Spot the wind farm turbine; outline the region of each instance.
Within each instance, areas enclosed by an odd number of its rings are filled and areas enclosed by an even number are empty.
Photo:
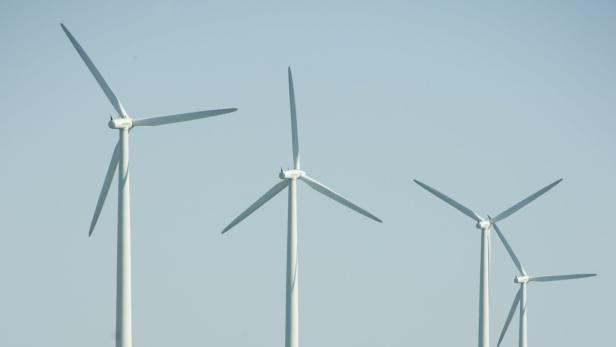
[[[481,243],[479,301],[479,322],[478,347],[489,347],[489,276],[491,244],[490,234],[491,226],[495,223],[508,217],[523,207],[548,191],[563,180],[561,178],[543,188],[500,213],[493,218],[483,218],[468,208],[442,193],[431,187],[417,180],[414,180],[417,184],[472,219],[476,222],[476,227],[481,230]]]
[[[500,346],[515,312],[516,307],[519,306],[519,347],[528,347],[527,326],[527,284],[531,282],[546,282],[568,280],[596,276],[594,273],[580,274],[555,275],[543,276],[536,276],[534,277],[528,276],[516,255],[504,236],[501,232],[496,224],[493,224],[494,228],[519,272],[519,275],[514,278],[514,282],[521,285],[515,297],[502,330],[498,342],[497,346]]]
[[[192,120],[220,115],[236,111],[234,108],[204,111],[137,119],[129,117],[122,105],[84,50],[67,28],[61,22],[61,27],[117,112],[119,118],[113,118],[109,121],[108,126],[119,131],[119,140],[114,149],[105,177],[90,226],[89,235],[91,236],[102,209],[116,170],[119,165],[118,190],[118,206],[117,277],[116,316],[116,347],[132,347],[132,317],[131,308],[132,304],[131,283],[131,253],[129,167],[129,132],[132,128],[142,126],[156,126]]]
[[[288,187],[288,224],[287,247],[286,288],[285,342],[285,347],[299,347],[299,328],[298,315],[299,305],[297,247],[297,180],[302,181],[315,190],[345,206],[365,216],[378,222],[382,222],[379,218],[348,200],[331,189],[306,175],[304,171],[300,171],[300,161],[297,120],[295,98],[291,70],[289,66],[288,73],[292,137],[293,169],[280,171],[279,177],[282,181],[276,184],[230,223],[221,233],[225,233],[283,190]]]

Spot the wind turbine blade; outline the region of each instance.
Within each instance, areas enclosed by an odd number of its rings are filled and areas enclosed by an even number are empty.
[[[81,46],[67,28],[61,23],[60,24],[63,30],[86,65],[98,83],[113,106],[121,117],[126,118],[127,116],[125,111],[119,100],[115,95],[91,60]]]
[[[416,183],[436,196],[461,212],[466,215],[478,222],[483,219],[471,210],[454,200],[444,194],[429,186],[419,181],[414,179],[415,184]]]
[[[497,233],[498,236],[502,242],[511,258],[515,265],[518,270],[522,275],[527,276],[527,274],[524,269],[516,255],[508,242],[496,224],[492,222],[492,225]]]
[[[117,166],[118,167],[120,151],[120,142],[118,142],[115,147],[106,173],[102,188],[99,194],[99,196],[90,227],[89,232],[89,236],[91,236],[96,224],[109,191],[110,186],[112,182]]]
[[[155,126],[174,123],[189,121],[203,118],[216,116],[233,112],[238,110],[235,108],[227,108],[229,109],[210,110],[179,114],[162,116],[148,118],[138,119],[133,120],[133,126]]]
[[[526,205],[545,193],[562,181],[562,178],[548,185],[521,201],[504,211],[499,214],[493,218],[493,222],[495,223],[506,218]]]
[[[541,276],[531,277],[529,278],[529,282],[533,281],[536,282],[547,282],[565,280],[575,279],[596,276],[596,274],[592,274],[588,273],[589,274],[575,274],[561,275]]]
[[[291,68],[289,66],[288,71],[289,92],[290,104],[291,120],[292,134],[292,143],[293,157],[294,169],[298,170],[300,167],[299,146],[298,139],[298,132],[297,119],[295,97]]]
[[[247,217],[264,204],[276,195],[281,191],[288,186],[288,180],[284,180],[275,185],[262,196],[254,203],[243,212],[230,223],[222,232],[224,234],[233,227]]]
[[[520,300],[521,300],[522,288],[520,287],[509,311],[507,318],[500,335],[498,340],[497,347],[500,346],[501,343],[510,324],[516,309]]]
[[[382,223],[382,220],[377,217],[364,209],[358,206],[334,191],[313,179],[307,176],[303,175],[299,178],[312,188],[317,191],[332,199],[349,208],[361,214],[378,222]]]

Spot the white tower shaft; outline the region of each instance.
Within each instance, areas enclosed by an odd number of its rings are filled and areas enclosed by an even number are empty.
[[[291,178],[289,185],[288,235],[287,244],[287,256],[286,311],[286,347],[299,347],[298,331],[299,325],[298,318],[299,300],[297,250],[297,205],[296,178]]]
[[[521,283],[521,298],[520,305],[519,338],[519,347],[527,347],[527,287],[527,283]]]
[[[482,228],[481,231],[482,236],[481,247],[480,274],[480,284],[479,307],[479,326],[478,347],[489,347],[489,246],[490,248],[489,239],[490,227],[486,228]]]
[[[132,321],[131,308],[132,304],[131,287],[131,243],[130,222],[129,151],[129,131],[127,128],[119,129],[120,135],[121,151],[119,163],[119,170],[118,185],[119,189],[118,210],[118,229],[117,252],[117,275],[116,320],[116,347],[132,347]]]
[[[296,178],[291,178],[289,184],[288,236],[287,243],[287,257],[286,290],[286,316],[285,347],[299,347],[299,323],[298,319],[299,303],[299,298],[297,252],[297,203]]]

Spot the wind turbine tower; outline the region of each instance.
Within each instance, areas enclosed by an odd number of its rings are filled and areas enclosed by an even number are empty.
[[[132,128],[142,126],[155,126],[187,121],[229,113],[238,110],[234,108],[186,113],[138,119],[133,119],[129,117],[124,108],[84,50],[67,28],[61,24],[63,30],[117,112],[119,118],[112,118],[107,125],[112,129],[119,131],[119,140],[114,149],[92,219],[88,235],[92,235],[117,168],[119,167],[118,188],[118,199],[117,280],[116,309],[116,347],[132,347],[132,323],[131,256],[130,200],[129,147],[129,133]]]
[[[297,256],[298,239],[297,220],[297,180],[302,181],[315,190],[349,208],[365,216],[378,222],[382,222],[380,219],[317,181],[307,176],[305,172],[300,170],[299,142],[295,98],[291,71],[289,67],[288,76],[291,118],[293,165],[293,169],[280,171],[279,177],[282,181],[276,184],[230,223],[221,233],[225,233],[283,190],[288,187],[288,223],[287,246],[286,291],[285,347],[299,347],[299,276]]]

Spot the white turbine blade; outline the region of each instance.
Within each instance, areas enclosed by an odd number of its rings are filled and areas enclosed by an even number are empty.
[[[497,222],[506,218],[526,205],[545,193],[562,181],[562,178],[550,184],[541,189],[535,193],[531,195],[494,217],[493,222]]]
[[[575,279],[589,277],[596,276],[596,274],[592,274],[588,273],[589,274],[575,274],[561,275],[541,276],[531,277],[529,278],[529,282],[533,281],[536,282],[547,282],[565,280]]]
[[[233,227],[247,217],[264,204],[276,195],[281,191],[289,185],[288,180],[283,180],[275,185],[262,196],[254,203],[243,212],[230,223],[222,232],[224,234]]]
[[[99,194],[99,196],[90,227],[89,232],[89,236],[91,236],[100,214],[106,198],[116,170],[118,166],[120,153],[120,142],[118,142],[115,147],[106,173],[102,188]]]
[[[161,125],[181,122],[194,120],[203,118],[216,116],[233,112],[237,110],[236,108],[230,108],[228,109],[210,110],[179,114],[162,116],[148,118],[138,119],[133,120],[133,126],[156,126]]]
[[[417,180],[413,181],[436,196],[461,212],[466,215],[478,222],[483,219],[471,210],[454,200],[444,194],[429,186]]]
[[[497,233],[498,236],[502,242],[511,258],[515,265],[518,270],[522,275],[527,276],[527,274],[524,269],[516,255],[508,242],[496,224],[492,222],[492,225]]]
[[[522,288],[520,287],[510,309],[505,323],[498,340],[497,347],[500,346],[501,343],[510,324],[516,309],[520,300],[521,300]]]
[[[351,209],[361,214],[378,222],[382,223],[382,220],[377,217],[364,209],[358,206],[334,191],[313,179],[304,175],[299,178],[312,188],[330,198]]]
[[[121,117],[126,118],[127,116],[125,111],[119,100],[115,95],[91,60],[81,46],[74,37],[64,25],[60,23],[63,30],[92,74],[95,78],[98,83],[113,106]]]
[[[292,143],[293,157],[294,169],[299,170],[300,168],[299,146],[298,139],[298,132],[297,119],[295,97],[291,69],[289,66],[288,71],[289,92],[290,104],[291,120],[292,134]]]

